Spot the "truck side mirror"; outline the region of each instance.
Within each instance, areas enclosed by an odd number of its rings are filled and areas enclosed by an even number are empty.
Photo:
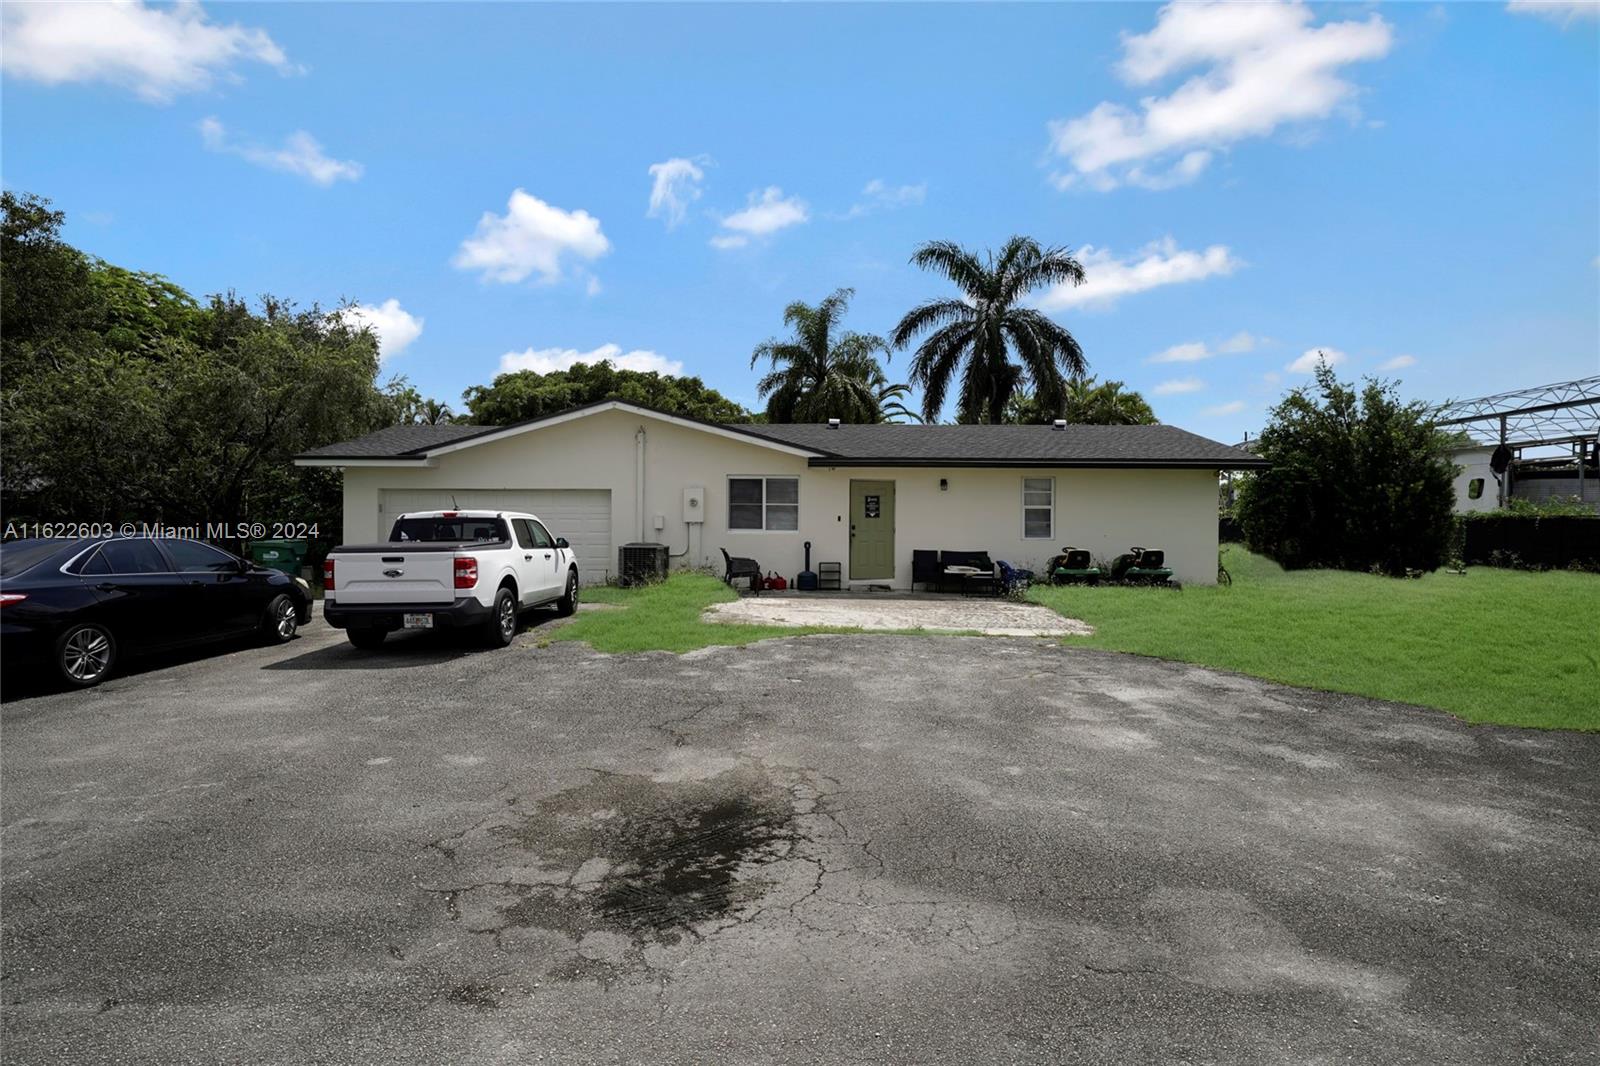
[[[555,545],[557,548],[566,549],[570,547],[569,543],[565,537],[557,537],[555,540]]]

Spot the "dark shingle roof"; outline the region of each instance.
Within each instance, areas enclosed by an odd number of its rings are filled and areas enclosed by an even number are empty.
[[[413,456],[420,459],[427,449],[465,438],[493,428],[473,425],[445,424],[441,425],[410,425],[389,427],[354,440],[337,443],[305,452],[301,457],[310,458],[395,458]]]
[[[1167,425],[1129,426],[1071,425],[1059,430],[1050,426],[916,425],[893,424],[828,426],[824,424],[729,425],[715,427],[813,452],[812,466],[1029,466],[1257,468],[1268,464],[1250,453]],[[310,459],[425,459],[428,450],[511,427],[457,425],[389,427],[358,439],[314,449],[299,457]],[[557,415],[516,424],[530,427]]]
[[[739,427],[769,439],[815,451],[837,463],[813,461],[813,465],[956,465],[1146,466],[1248,467],[1264,465],[1256,456],[1168,425],[1103,426],[1099,425],[1070,425],[1058,430],[1048,425],[842,425],[791,424]]]

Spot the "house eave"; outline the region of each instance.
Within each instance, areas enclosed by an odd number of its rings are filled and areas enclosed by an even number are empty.
[[[1260,470],[1271,465],[1265,461],[1228,461],[1130,460],[1014,459],[976,460],[968,458],[897,459],[891,458],[841,458],[817,457],[809,460],[808,466],[826,468],[971,468],[1012,469],[1016,468],[1137,469]]]

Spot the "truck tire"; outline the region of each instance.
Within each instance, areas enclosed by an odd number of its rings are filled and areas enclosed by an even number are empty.
[[[516,597],[509,588],[502,587],[497,591],[490,617],[485,624],[484,643],[491,648],[509,646],[515,637],[518,625],[517,604]]]
[[[384,643],[387,633],[384,629],[372,626],[352,626],[347,629],[347,636],[351,644],[358,648],[366,650],[376,649]]]
[[[576,570],[570,570],[568,575],[565,593],[556,603],[557,614],[561,616],[571,616],[576,612],[579,600],[579,578]]]

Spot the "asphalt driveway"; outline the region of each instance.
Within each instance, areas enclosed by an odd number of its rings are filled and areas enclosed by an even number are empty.
[[[3,1032],[8,1063],[702,1063],[851,1062],[1508,1063],[1596,1061],[1600,1014],[1600,737],[1466,727],[1441,714],[1290,689],[1189,667],[1018,639],[821,636],[689,654],[610,657],[528,632],[509,651],[473,652],[424,636],[363,654],[318,623],[290,645],[162,665],[93,690],[9,700],[3,712]]]

